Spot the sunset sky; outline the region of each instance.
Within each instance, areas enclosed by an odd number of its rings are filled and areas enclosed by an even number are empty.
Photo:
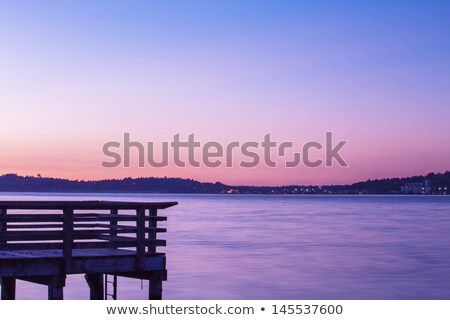
[[[86,1],[0,1],[0,174],[11,173],[78,179],[94,179],[151,176],[172,176],[233,184],[277,185],[298,184],[337,184],[377,178],[405,176],[450,170],[450,1],[349,1],[345,2],[329,1]],[[349,140],[341,152],[350,167],[291,168],[259,166],[255,168],[163,168],[101,168],[101,162],[108,159],[102,153],[103,144],[109,141],[122,141],[125,131],[140,143],[170,141],[177,132],[185,139],[192,132],[200,142],[262,141],[264,135],[270,132],[275,141],[293,141],[298,150],[305,142],[316,140],[323,143],[326,131],[333,131],[337,140]]]

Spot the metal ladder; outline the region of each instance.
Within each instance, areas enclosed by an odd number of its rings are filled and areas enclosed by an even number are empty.
[[[105,274],[104,289],[104,294],[105,300],[108,300],[108,297],[110,297],[114,300],[117,300],[117,276],[112,274],[113,280],[111,281],[108,280],[108,274]],[[111,284],[112,284],[112,293],[108,293],[108,285]]]

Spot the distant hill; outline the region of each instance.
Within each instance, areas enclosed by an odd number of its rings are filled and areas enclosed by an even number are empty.
[[[429,181],[431,187],[430,194],[447,194],[450,189],[450,172],[448,171],[444,173],[430,173],[425,176],[417,176],[402,178],[379,179],[375,180],[368,180],[364,182],[360,182],[347,186],[343,186],[339,188],[341,192],[371,194],[394,194],[401,193],[401,187],[406,184],[417,183],[424,183],[425,179]]]
[[[304,186],[298,185],[266,187],[250,186],[230,186],[219,182],[213,183],[204,183],[190,179],[172,178],[157,178],[153,177],[143,178],[132,178],[91,181],[70,180],[64,179],[28,176],[20,176],[16,174],[7,174],[0,176],[0,192],[57,192],[66,193],[70,192],[111,193],[206,193],[213,194],[230,193],[253,194],[397,194],[401,193],[401,187],[409,183],[422,183],[427,179],[431,185],[430,194],[448,194],[446,190],[450,190],[450,172],[441,173],[431,173],[425,176],[420,176],[374,180],[369,180],[348,185],[316,186]]]
[[[113,192],[148,193],[220,193],[227,188],[222,183],[202,183],[191,179],[171,178],[131,178],[94,181],[85,181],[27,176],[21,176],[14,174],[7,174],[0,177],[0,191],[4,192],[8,191],[21,192],[98,192],[102,193]]]

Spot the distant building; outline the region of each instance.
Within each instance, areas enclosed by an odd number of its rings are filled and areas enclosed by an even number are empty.
[[[429,179],[425,179],[424,182],[424,186],[423,193],[428,194],[432,193],[431,192],[431,180]]]
[[[401,186],[401,193],[406,194],[430,194],[431,192],[431,182],[429,179],[425,179],[424,182],[420,182],[406,183]]]
[[[417,182],[413,183],[406,183],[401,186],[401,193],[406,194],[420,194],[422,193],[423,183]]]

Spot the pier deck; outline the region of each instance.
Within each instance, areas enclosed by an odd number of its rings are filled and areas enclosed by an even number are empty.
[[[157,235],[167,230],[158,226],[158,221],[165,221],[166,217],[157,216],[158,210],[168,208],[177,204],[177,202],[151,203],[91,201],[20,201],[10,202],[0,201],[0,284],[2,288],[1,295],[2,300],[15,298],[16,279],[47,285],[49,299],[62,299],[66,276],[72,274],[84,274],[90,289],[90,299],[104,299],[108,297],[106,275],[121,276],[149,280],[149,299],[162,299],[162,282],[166,280],[166,258],[164,254],[157,252],[157,247],[166,245],[165,241],[158,239]],[[117,298],[117,288],[115,287],[113,297]]]

